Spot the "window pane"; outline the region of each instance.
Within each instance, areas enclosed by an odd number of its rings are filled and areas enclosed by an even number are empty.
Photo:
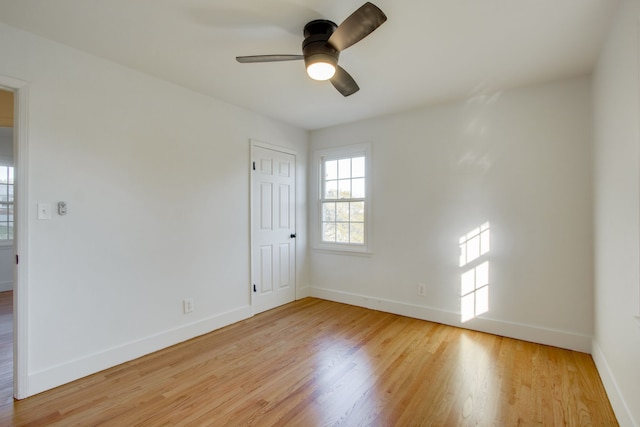
[[[330,161],[326,161],[325,164],[325,172],[324,170],[325,176],[324,180],[334,180],[338,178],[337,171],[337,166],[338,168],[337,162],[336,160],[332,160]]]
[[[320,211],[318,215],[320,220],[320,242],[327,243],[326,247],[332,247],[331,243],[339,243],[333,247],[337,248],[344,245],[365,246],[368,240],[365,210],[366,187],[367,185],[365,175],[368,160],[362,151],[351,155],[340,150],[331,151],[327,150],[326,156],[321,157],[321,184]]]
[[[8,188],[8,200],[9,202],[13,202],[14,200],[14,187],[13,185],[9,185]]]
[[[0,184],[0,201],[9,201],[8,194],[8,187],[10,187],[6,184]]]
[[[360,244],[364,244],[364,224],[362,223],[351,223],[350,226],[350,243]]]
[[[6,240],[10,238],[9,235],[9,229],[7,223],[0,223],[0,240]]]
[[[325,186],[325,193],[324,198],[329,199],[336,199],[338,194],[337,185],[337,181],[326,181]]]
[[[3,204],[1,204],[0,207],[0,223],[6,223],[9,219],[9,205]]]
[[[339,194],[338,198],[351,198],[351,180],[349,179],[338,180],[338,194]]]
[[[350,203],[350,221],[355,222],[364,222],[364,202],[354,202]]]
[[[14,182],[14,169],[13,167],[9,167],[8,170],[8,182],[9,184],[13,184]]]
[[[349,202],[339,202],[337,203],[336,204],[336,221],[340,221],[347,222],[349,221]]]
[[[4,166],[0,166],[0,183],[7,183],[8,181],[8,173],[9,167]]]
[[[348,223],[338,223],[336,229],[336,242],[345,243],[349,243],[349,230],[350,228]]]
[[[323,203],[322,218],[323,221],[335,221],[336,219],[336,212],[335,214],[336,207],[336,203]]]
[[[322,240],[326,242],[335,242],[336,238],[336,232],[335,223],[323,223],[323,233]]]
[[[15,223],[11,222],[10,222],[8,226],[8,239],[13,239],[14,235],[13,230],[14,232],[13,224]]]
[[[365,179],[363,178],[360,178],[352,180],[351,197],[354,198],[364,198],[365,196]]]
[[[365,177],[365,158],[363,157],[357,157],[352,159],[352,167],[351,176],[355,178],[360,177]]]
[[[343,159],[339,160],[338,169],[338,178],[342,179],[351,178],[351,160],[352,159],[348,158],[347,159]]]

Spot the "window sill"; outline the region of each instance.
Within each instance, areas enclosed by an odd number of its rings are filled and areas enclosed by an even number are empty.
[[[337,255],[347,255],[351,256],[370,257],[374,254],[372,251],[349,250],[328,248],[317,247],[311,249],[315,252]]]

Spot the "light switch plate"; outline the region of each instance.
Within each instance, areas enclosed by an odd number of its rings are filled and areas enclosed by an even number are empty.
[[[47,203],[38,203],[37,206],[38,211],[37,215],[37,219],[40,220],[50,220],[51,218],[51,204]]]

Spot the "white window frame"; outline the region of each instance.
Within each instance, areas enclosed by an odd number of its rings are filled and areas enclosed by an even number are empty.
[[[312,200],[311,219],[313,250],[351,254],[371,254],[373,246],[372,219],[372,209],[373,205],[372,194],[372,147],[370,142],[352,145],[328,148],[314,151],[312,180],[311,187],[314,191]],[[323,167],[323,162],[330,159],[365,156],[365,186],[364,239],[364,244],[338,243],[322,241],[322,215]]]

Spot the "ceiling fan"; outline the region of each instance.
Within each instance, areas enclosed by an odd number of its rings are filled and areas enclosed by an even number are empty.
[[[340,52],[363,39],[384,23],[387,19],[386,15],[374,4],[367,2],[348,17],[339,26],[328,20],[313,20],[305,25],[303,32],[305,38],[302,44],[302,55],[284,55],[280,54],[268,55],[238,56],[236,60],[241,63],[277,62],[281,61],[304,60],[308,76],[316,80],[330,80],[333,85],[342,95],[346,97],[358,91],[359,87],[350,74],[337,64]]]

